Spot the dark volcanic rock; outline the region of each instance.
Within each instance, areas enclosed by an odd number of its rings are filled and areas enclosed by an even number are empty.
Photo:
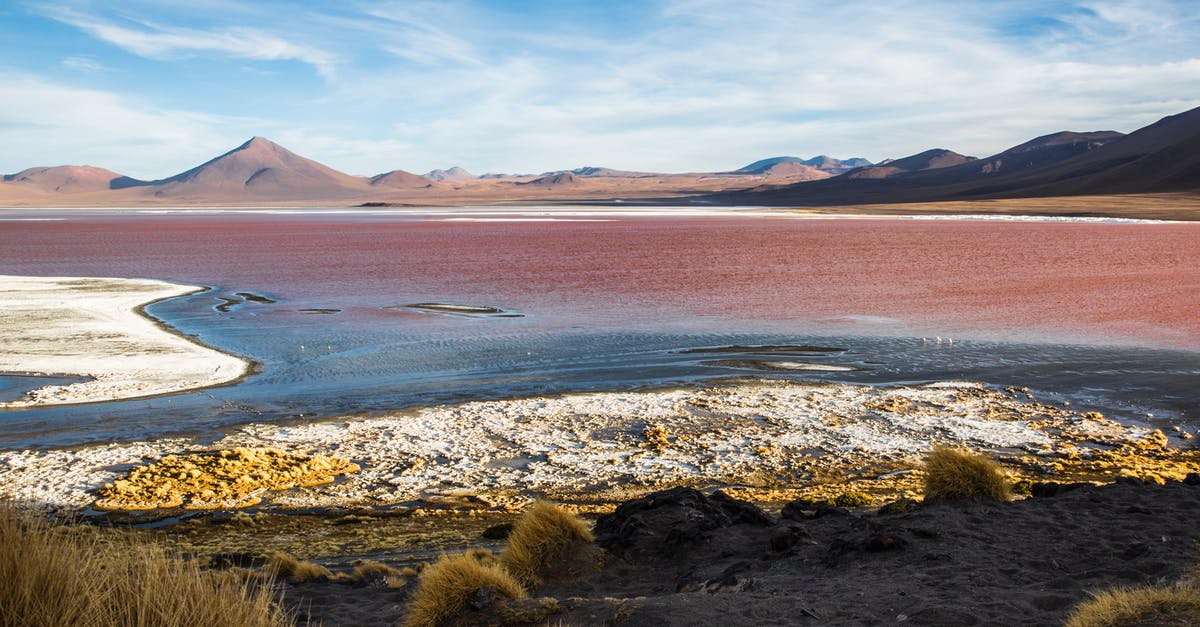
[[[815,503],[804,500],[797,500],[785,504],[781,511],[781,518],[788,520],[799,521],[809,520],[826,516],[853,516],[848,509],[832,505],[826,501],[820,501]]]
[[[707,540],[713,531],[738,525],[769,526],[775,524],[770,516],[752,504],[732,498],[719,491],[709,496],[694,489],[681,487],[654,493],[621,505],[611,514],[600,517],[595,524],[595,535],[597,543],[609,551],[627,558],[648,554],[667,556],[675,555],[686,547]]]
[[[1083,488],[1091,487],[1094,485],[1086,482],[1068,483],[1042,482],[1032,484],[1030,491],[1030,496],[1040,498],[1053,497]]]

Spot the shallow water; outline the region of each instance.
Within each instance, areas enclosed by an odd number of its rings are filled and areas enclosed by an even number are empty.
[[[210,345],[255,359],[263,371],[235,385],[154,399],[0,412],[0,448],[43,447],[181,433],[210,437],[235,424],[364,413],[471,399],[688,384],[714,377],[761,376],[878,383],[965,379],[1020,386],[1129,418],[1200,421],[1200,225],[805,219],[733,216],[588,216],[605,222],[509,221],[511,214],[468,223],[420,211],[322,214],[192,213],[131,216],[45,209],[63,221],[0,224],[0,274],[150,277],[211,286],[213,291],[154,304],[148,312]],[[763,369],[763,361],[856,368],[850,371]],[[753,346],[810,345],[842,349],[786,354]],[[465,305],[492,309],[405,307],[415,304]],[[749,348],[715,353],[688,349],[730,346]]]

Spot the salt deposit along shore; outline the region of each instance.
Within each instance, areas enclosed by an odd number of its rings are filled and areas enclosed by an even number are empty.
[[[32,390],[19,399],[0,402],[0,408],[10,408],[104,401],[164,394],[228,383],[245,375],[251,365],[245,360],[206,347],[171,332],[141,312],[141,308],[155,301],[197,292],[204,288],[147,279],[13,276],[0,276],[0,373],[31,375],[73,375],[87,380],[61,385],[48,385]]]
[[[1159,481],[1200,471],[1200,457],[1193,434],[1118,423],[1101,415],[1036,400],[1025,390],[962,382],[883,387],[748,378],[691,389],[579,394],[463,403],[377,417],[345,417],[311,424],[249,424],[211,444],[176,438],[58,450],[0,452],[0,496],[78,512],[93,507],[104,485],[129,487],[130,469],[156,464],[188,470],[163,472],[132,496],[142,510],[157,500],[164,513],[196,498],[187,491],[222,490],[205,474],[203,459],[215,455],[264,459],[251,451],[276,450],[271,456],[298,455],[337,460],[350,470],[331,483],[240,495],[244,502],[288,510],[395,507],[434,511],[518,511],[535,498],[548,498],[585,510],[600,511],[617,502],[670,486],[719,487],[736,496],[762,503],[780,503],[795,498],[832,498],[848,490],[867,492],[878,500],[919,495],[923,457],[933,445],[951,445],[985,452],[1002,463],[1014,480],[1109,480],[1124,473]],[[270,471],[260,466],[228,475],[235,484]],[[198,464],[179,464],[190,455]]]

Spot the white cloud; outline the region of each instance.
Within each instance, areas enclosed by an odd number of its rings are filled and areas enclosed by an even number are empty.
[[[6,147],[0,155],[0,172],[10,173],[37,165],[95,165],[137,178],[150,179],[166,177],[194,166],[241,143],[262,123],[253,120],[233,119],[186,111],[157,109],[104,91],[65,86],[20,73],[0,72],[0,144]]]
[[[985,156],[1049,131],[1111,128],[1126,131],[1200,103],[1181,94],[1200,94],[1195,46],[1167,61],[1131,43],[1119,64],[1092,54],[1110,44],[1105,35],[1077,36],[1071,48],[1057,46],[1056,32],[1013,39],[1003,25],[1029,14],[1029,3],[997,3],[991,8],[939,2],[741,3],[734,9],[720,1],[669,2],[638,37],[614,42],[607,49],[587,43],[587,55],[560,55],[561,47],[517,49],[482,66],[404,69],[391,75],[372,74],[371,81],[347,79],[340,97],[392,104],[393,139],[422,149],[432,166],[457,163],[474,170],[540,171],[589,163],[631,169],[674,170],[719,169],[773,154],[897,157],[938,146]],[[1172,33],[1178,22],[1145,16],[1121,18],[1123,24],[1153,24]],[[1112,11],[1094,13],[1090,20],[1118,20]],[[543,41],[562,41],[553,33],[541,33]],[[1124,26],[1124,30],[1142,32],[1149,27]]]
[[[117,46],[139,56],[155,59],[167,59],[199,53],[216,53],[235,58],[270,61],[283,60],[295,60],[311,65],[323,78],[332,79],[336,74],[337,56],[315,47],[299,44],[258,29],[235,26],[212,30],[206,30],[141,23],[138,28],[132,28],[72,10],[59,8],[48,11],[51,17],[80,29],[99,39]]]
[[[61,62],[62,66],[69,69],[85,72],[99,72],[110,71],[110,68],[97,61],[94,57],[86,56],[70,56],[65,58]]]

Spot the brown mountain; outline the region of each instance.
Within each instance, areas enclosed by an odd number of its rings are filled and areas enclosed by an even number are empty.
[[[120,188],[122,182],[133,180],[115,172],[97,167],[84,165],[74,166],[35,167],[2,177],[4,182],[32,187],[45,192],[72,193],[90,192]]]
[[[429,178],[402,170],[395,170],[381,174],[371,177],[370,182],[371,186],[408,189],[429,187],[432,182]]]
[[[576,182],[576,176],[570,172],[561,172],[559,173],[549,174],[524,183],[518,183],[518,185],[527,185],[547,187],[555,187],[567,185],[574,185]]]
[[[910,172],[890,172],[889,176],[873,178],[858,176],[855,172],[823,181],[801,183],[771,190],[759,190],[711,196],[716,202],[801,206],[1057,196],[1200,191],[1200,108],[1161,120],[1126,136],[1110,130],[1085,133],[1061,132],[1039,137],[986,158],[948,167]],[[894,161],[882,166],[892,168]]]
[[[833,175],[828,172],[811,166],[800,163],[783,161],[763,168],[760,173],[770,178],[787,178],[807,180],[816,180],[828,178]]]
[[[154,189],[154,196],[173,198],[187,197],[230,198],[248,197],[257,199],[278,198],[329,199],[359,196],[370,190],[370,183],[365,179],[345,174],[312,160],[300,156],[262,137],[255,137],[240,146],[195,168],[169,178],[144,184]]]
[[[854,169],[843,175],[851,179],[881,179],[907,173],[952,167],[976,161],[976,157],[965,156],[947,149],[932,149],[910,156],[893,160],[889,160],[879,165],[869,166]]]
[[[1120,194],[1200,191],[1200,107],[1186,112],[1168,117],[1081,155],[1037,172],[1021,181],[1022,185],[995,191],[996,196],[1011,197],[1020,195],[1039,196],[1098,194]]]

